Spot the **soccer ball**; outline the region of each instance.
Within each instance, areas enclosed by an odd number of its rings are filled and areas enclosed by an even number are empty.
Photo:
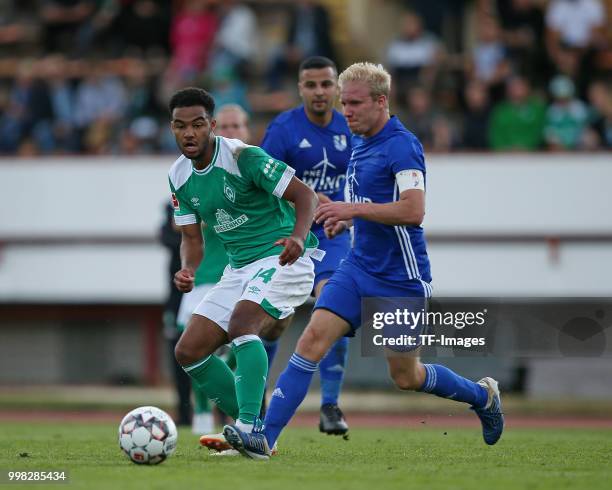
[[[118,433],[120,446],[124,453],[136,464],[147,464],[152,465],[160,463],[175,452],[178,435],[176,427],[173,421],[167,413],[160,409],[152,406],[143,406],[133,410],[124,417],[119,426]]]

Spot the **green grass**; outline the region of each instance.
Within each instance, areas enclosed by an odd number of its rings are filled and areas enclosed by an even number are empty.
[[[465,488],[470,490],[512,488],[544,489],[583,488],[608,488],[612,477],[612,430],[507,430],[499,444],[493,447],[486,447],[475,429],[439,429],[425,428],[394,430],[354,429],[349,441],[321,435],[314,429],[288,429],[280,442],[281,454],[268,463],[251,461],[240,458],[214,458],[198,446],[196,437],[185,430],[180,432],[177,452],[160,466],[135,466],[121,453],[116,440],[116,426],[106,424],[0,423],[0,470],[68,470],[70,479],[69,489],[186,489],[267,489],[292,490],[307,489],[360,490]],[[17,485],[17,488],[41,488],[45,485]]]

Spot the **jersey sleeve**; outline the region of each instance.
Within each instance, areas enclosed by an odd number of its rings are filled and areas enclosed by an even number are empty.
[[[193,208],[189,205],[187,200],[182,197],[181,192],[175,189],[171,181],[169,181],[171,193],[171,201],[174,212],[174,220],[176,225],[180,226],[199,223],[201,221],[198,215]]]
[[[274,158],[260,148],[252,146],[243,150],[237,160],[238,167],[242,175],[253,182],[255,186],[264,190],[277,197],[281,198],[295,173],[295,170],[282,161]]]
[[[276,122],[272,122],[267,129],[261,144],[262,149],[271,156],[284,162],[289,160],[287,148],[286,135],[283,126]]]
[[[395,175],[404,170],[420,170],[425,175],[426,170],[423,149],[421,144],[416,138],[412,138],[401,136],[393,139],[390,143],[388,151],[389,164],[392,174]]]

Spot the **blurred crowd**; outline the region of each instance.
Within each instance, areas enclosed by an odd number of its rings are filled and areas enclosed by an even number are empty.
[[[342,51],[334,44],[334,23],[326,2],[306,0],[270,2],[222,0],[1,0],[0,5],[0,155],[71,154],[140,154],[176,151],[169,129],[166,102],[175,89],[194,84],[210,89],[219,105],[233,103],[266,120],[295,102],[295,68],[304,57],[318,53],[336,60],[340,68],[353,61],[349,44]],[[611,34],[612,0],[395,0],[399,15],[395,34],[382,53],[372,53],[370,61],[382,62],[395,78],[390,109],[421,139],[427,151],[465,151],[603,150],[612,148],[612,53]],[[281,9],[287,14],[281,41],[264,49],[262,42],[266,9]]]
[[[466,150],[529,151],[545,149],[559,151],[608,149],[612,146],[612,50],[609,11],[612,3],[599,0],[477,0],[468,16],[465,3],[443,0],[435,2],[414,0],[406,3],[414,9],[403,14],[399,35],[388,46],[385,60],[395,79],[395,102],[409,128],[421,138],[425,147],[435,151]]]

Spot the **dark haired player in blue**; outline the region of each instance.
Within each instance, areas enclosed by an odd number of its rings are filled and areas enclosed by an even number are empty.
[[[296,171],[296,176],[318,193],[320,204],[345,200],[346,172],[351,151],[350,142],[350,132],[344,117],[333,108],[338,96],[337,69],[333,61],[320,55],[305,59],[300,65],[298,89],[304,104],[281,114],[269,125],[261,146],[268,154],[292,166]],[[338,400],[343,380],[347,356],[348,338],[342,336],[331,348],[319,364],[321,384],[321,396],[320,431],[329,434],[344,434],[349,430],[338,404]],[[350,249],[350,234],[346,229],[332,240],[326,237],[322,225],[314,223],[312,230],[319,240],[319,248],[327,252],[322,261],[316,261],[315,270],[314,295],[318,299],[325,284],[335,271]],[[280,333],[268,332],[263,341],[271,364],[276,352],[278,340],[270,340],[278,337]]]
[[[234,426],[225,426],[224,433],[227,441],[245,456],[257,459],[269,459],[269,451],[305,396],[317,365],[332,344],[340,337],[353,334],[361,324],[361,299],[368,297],[383,297],[425,298],[431,295],[429,261],[421,225],[425,212],[425,164],[421,143],[396,118],[389,116],[388,99],[390,91],[390,76],[381,65],[358,63],[351,66],[339,76],[340,96],[346,120],[355,137],[348,172],[350,203],[333,202],[320,205],[315,214],[316,221],[323,223],[327,236],[335,236],[347,227],[352,219],[354,227],[354,246],[327,284],[317,302],[311,320],[302,335],[286,369],[279,378],[265,419],[263,431],[247,434]],[[484,440],[488,444],[495,444],[501,436],[504,424],[497,381],[487,377],[475,383],[438,364],[423,364],[415,352],[387,358],[390,375],[399,389],[422,391],[469,404],[481,420]]]

